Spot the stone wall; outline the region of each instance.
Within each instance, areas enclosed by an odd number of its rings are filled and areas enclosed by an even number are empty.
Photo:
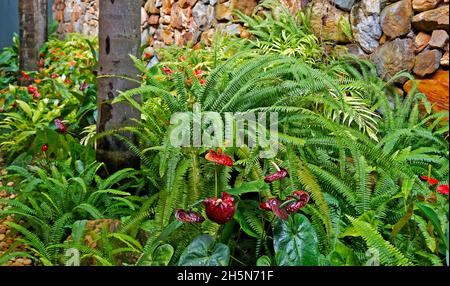
[[[388,78],[400,70],[410,71],[418,78],[432,78],[438,70],[442,70],[448,74],[449,58],[449,0],[279,0],[294,13],[303,9],[311,9],[311,23],[315,34],[320,38],[338,45],[345,45],[350,52],[375,61],[379,75]],[[243,26],[232,22],[234,8],[250,15],[260,1],[256,0],[142,0],[141,20],[142,26],[142,42],[154,47],[161,47],[167,45],[183,45],[190,42],[194,44],[202,40],[209,43],[215,30],[220,29],[228,33],[244,37],[250,36]],[[98,0],[54,0],[53,10],[55,19],[61,23],[58,31],[62,34],[75,31],[90,35],[96,35],[98,30]],[[345,26],[353,33],[350,39],[345,32]],[[442,79],[442,72],[438,73]]]

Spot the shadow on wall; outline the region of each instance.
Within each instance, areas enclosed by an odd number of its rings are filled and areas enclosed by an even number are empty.
[[[18,5],[18,0],[1,0],[0,3],[0,49],[4,47],[8,46],[12,44],[12,40],[14,33],[19,33],[19,28]],[[52,0],[48,0],[49,4],[49,19],[52,19]]]

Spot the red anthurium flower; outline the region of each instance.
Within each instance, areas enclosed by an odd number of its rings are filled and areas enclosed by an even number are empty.
[[[47,151],[49,146],[47,145],[49,144],[45,144],[41,146],[41,150],[42,152],[46,152]]]
[[[204,72],[203,70],[194,70],[194,75],[198,78],[202,77],[202,76]]]
[[[220,165],[231,166],[233,165],[233,161],[230,156],[221,152],[223,151],[219,148],[217,152],[213,150],[211,150],[206,154],[205,159],[211,162],[213,162]]]
[[[267,176],[266,176],[264,180],[267,183],[271,183],[275,181],[280,180],[284,178],[289,176],[289,175],[286,169],[282,168],[275,173]]]
[[[37,88],[31,85],[29,86],[28,87],[28,92],[29,94],[33,94],[37,92]]]
[[[209,219],[219,224],[224,224],[230,220],[235,214],[236,210],[234,202],[234,198],[229,194],[223,191],[221,198],[208,198],[203,201],[205,208],[206,214]]]
[[[204,221],[205,220],[203,216],[196,212],[187,210],[177,209],[175,212],[175,218],[180,221],[182,222],[189,223],[200,223]]]
[[[293,213],[297,212],[300,208],[304,207],[308,202],[310,198],[309,194],[307,192],[303,191],[296,191],[291,194],[298,200],[296,202],[292,202],[286,205],[285,210],[289,213]]]
[[[449,195],[449,185],[447,184],[443,185],[439,185],[437,188],[437,191],[441,194],[445,195]]]
[[[437,185],[439,182],[439,180],[424,175],[420,177],[422,180],[426,181],[431,185]]]
[[[163,67],[162,69],[163,71],[166,75],[170,75],[174,73],[174,71],[167,67]]]
[[[271,211],[278,217],[284,220],[287,220],[288,218],[288,214],[285,209],[280,208],[280,204],[281,204],[279,200],[275,198],[269,198],[269,199],[264,202],[265,203],[260,203],[260,207],[265,210],[270,211]]]
[[[60,119],[55,119],[55,121],[54,121],[56,128],[57,126],[58,131],[62,133],[66,133],[67,132],[67,128]]]

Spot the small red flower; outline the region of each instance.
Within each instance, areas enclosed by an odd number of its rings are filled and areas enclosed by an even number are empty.
[[[194,74],[197,78],[201,78],[204,72],[203,70],[194,70]]]
[[[45,53],[40,53],[39,57],[40,56],[42,58],[46,57],[45,56]]]
[[[49,144],[45,144],[41,146],[41,150],[42,152],[46,152],[47,151],[49,146],[47,145]]]
[[[28,92],[29,94],[33,94],[37,92],[37,88],[31,85],[29,86],[28,87]]]
[[[80,86],[79,90],[83,92],[89,87],[89,84],[88,83],[84,83]]]
[[[437,187],[437,191],[441,194],[445,195],[449,195],[449,185],[447,184],[443,184],[445,185],[440,185]]]
[[[35,99],[39,98],[41,95],[37,92],[36,92],[32,94],[32,97]]]
[[[281,204],[279,200],[275,198],[269,198],[269,199],[264,202],[265,203],[260,203],[260,207],[265,210],[270,211],[271,211],[278,217],[284,220],[287,220],[288,218],[288,214],[285,209],[280,208],[280,204]]]
[[[26,79],[29,80],[30,78],[28,74],[23,71],[21,71],[22,76]]]
[[[296,191],[292,193],[292,197],[293,196],[297,198],[297,200],[296,202],[292,202],[287,205],[286,204],[285,210],[289,213],[293,213],[297,212],[300,208],[304,207],[308,202],[310,198],[309,194],[307,192],[303,191]]]
[[[147,60],[151,58],[152,56],[152,54],[150,53],[144,53],[143,57],[144,57],[145,60]]]
[[[206,79],[201,79],[200,81],[200,85],[204,86],[204,84],[205,86],[207,82]]]
[[[73,82],[69,79],[66,79],[65,82],[66,84],[70,84]]]
[[[224,224],[230,220],[235,214],[236,210],[234,202],[234,198],[229,194],[225,192],[222,192],[221,198],[208,198],[203,201],[205,208],[206,214],[209,219],[219,224]]]
[[[56,74],[52,74],[51,77],[53,79],[57,78],[59,76]]]
[[[65,133],[67,132],[67,128],[60,119],[55,119],[54,124],[55,122],[55,125],[60,133]]]
[[[427,184],[433,185],[437,185],[439,182],[439,180],[424,175],[420,177],[423,181],[427,181],[429,183]]]
[[[170,75],[174,73],[174,71],[167,67],[163,67],[162,69],[163,71],[166,75]]]
[[[223,151],[219,148],[217,152],[213,150],[211,150],[206,154],[205,159],[211,162],[213,162],[220,165],[231,166],[233,166],[233,161],[230,156],[221,152]]]
[[[271,183],[275,181],[280,180],[284,178],[289,176],[289,175],[286,169],[282,168],[275,173],[267,176],[266,176],[264,180],[267,183]]]
[[[180,221],[182,222],[189,223],[200,223],[204,221],[205,220],[203,216],[202,216],[198,213],[197,212],[179,209],[178,208],[175,212],[175,218]]]

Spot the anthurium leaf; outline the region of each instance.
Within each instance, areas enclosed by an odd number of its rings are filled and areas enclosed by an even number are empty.
[[[178,263],[179,266],[228,266],[230,257],[230,251],[227,245],[220,243],[215,244],[214,238],[208,235],[201,235],[193,240],[190,245],[186,248],[182,254]]]
[[[268,256],[264,255],[264,256],[259,257],[257,261],[256,262],[256,266],[271,266],[271,260]]]
[[[436,213],[432,208],[423,203],[417,203],[418,208],[422,211],[425,216],[430,220],[434,228],[445,244],[447,250],[449,249],[449,245],[448,240],[443,231],[441,225],[440,221],[437,214]]]
[[[307,218],[300,214],[290,215],[287,221],[277,219],[273,230],[275,255],[276,261],[278,266],[315,266],[319,264],[318,257],[319,257],[318,242],[317,236],[311,224]]]
[[[145,266],[167,266],[169,263],[172,257],[174,252],[174,248],[169,244],[165,244],[160,246],[155,250],[155,251],[150,260],[143,263],[142,265]]]
[[[240,195],[245,193],[256,192],[260,192],[265,190],[269,190],[269,185],[264,182],[265,181],[259,180],[258,181],[254,181],[246,183],[243,184],[235,188],[226,191],[230,194],[233,195]]]

